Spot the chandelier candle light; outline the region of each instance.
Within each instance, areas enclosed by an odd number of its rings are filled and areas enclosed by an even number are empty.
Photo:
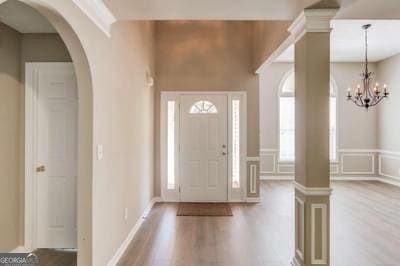
[[[359,84],[354,90],[354,95],[351,94],[352,89],[348,87],[347,96],[347,100],[350,100],[360,107],[363,107],[367,109],[380,103],[382,99],[387,98],[389,94],[388,92],[387,85],[383,85],[383,89],[377,82],[371,91],[371,85],[373,78],[373,73],[369,72],[368,65],[368,36],[367,34],[368,30],[371,26],[371,24],[367,24],[362,26],[362,28],[365,32],[365,71],[361,74],[362,80],[362,85]]]

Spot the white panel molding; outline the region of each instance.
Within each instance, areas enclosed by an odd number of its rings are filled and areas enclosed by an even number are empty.
[[[267,171],[260,171],[261,174],[275,174],[276,170],[276,164],[277,162],[276,157],[277,157],[276,153],[261,153],[260,159],[261,161],[261,158],[265,158],[266,159],[268,157],[272,157],[272,162],[273,162],[272,167],[273,168]],[[261,164],[260,167],[261,169]]]
[[[260,157],[248,157],[245,159],[249,162],[253,162],[260,161]]]
[[[399,173],[398,171],[399,176],[396,176],[385,173],[384,172],[382,168],[382,160],[385,158],[399,161],[400,164],[400,154],[399,156],[387,155],[383,154],[379,154],[378,157],[378,167],[379,175],[382,176],[389,177],[395,179],[399,179],[400,181],[400,171],[399,169]]]
[[[328,226],[327,221],[328,223],[327,210],[327,204],[311,204],[311,262],[312,264],[323,265],[327,263],[327,253],[328,255],[327,248],[327,238],[328,234],[327,230]],[[316,232],[315,231],[316,228],[315,213],[317,209],[321,209],[321,227],[322,233],[321,231],[322,251],[322,257],[319,259],[316,258],[315,250],[316,246],[315,239]]]
[[[253,194],[257,192],[257,165],[255,164],[250,164],[250,194],[251,192]]]
[[[300,228],[300,231],[297,236],[298,237],[298,241],[296,241],[296,254],[301,258],[299,259],[304,260],[304,234],[305,214],[304,201],[302,201],[299,197],[295,197],[296,202],[297,214],[298,216],[296,220],[296,228]],[[299,226],[298,222],[302,224]]]
[[[375,153],[370,153],[366,152],[364,153],[344,153],[340,154],[340,158],[341,172],[343,174],[356,174],[354,175],[371,174],[371,175],[375,174]],[[344,168],[344,157],[347,157],[371,157],[371,171],[345,171]]]
[[[160,201],[160,198],[154,197],[149,203],[142,215],[132,228],[128,235],[109,262],[108,261],[107,266],[113,266],[117,265],[117,264],[136,234],[147,217],[149,213],[154,205],[156,203]]]
[[[282,172],[281,167],[294,167],[294,163],[278,163],[278,174],[294,174],[294,171],[283,171]]]
[[[111,25],[117,20],[108,8],[104,3],[103,0],[72,0],[91,20],[109,37],[111,36]]]
[[[332,189],[328,187],[306,187],[299,183],[295,181],[294,180],[295,189],[296,189],[302,193],[303,195],[310,196],[327,196],[331,195],[332,191]]]
[[[274,153],[278,152],[278,149],[272,149],[269,148],[265,149],[260,149],[260,154],[265,153]]]
[[[376,149],[375,149],[339,149],[338,152],[341,153],[375,153],[380,151]]]
[[[332,164],[331,162],[330,167],[330,174],[339,174],[339,165],[337,164]],[[334,170],[335,171],[332,171],[332,167]]]

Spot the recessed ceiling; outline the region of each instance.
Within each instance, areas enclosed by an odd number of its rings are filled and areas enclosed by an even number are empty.
[[[377,62],[400,53],[400,39],[397,33],[400,26],[400,20],[332,20],[331,47],[331,62],[363,62],[365,57],[364,31],[360,28],[363,24],[372,24],[372,28],[368,31],[369,59],[372,62]],[[290,46],[287,50],[282,53],[276,60],[278,62],[294,62],[294,47]]]
[[[0,4],[0,21],[12,28],[21,33],[56,33],[56,31],[48,21],[48,20],[35,10],[27,5],[16,0],[10,0]]]

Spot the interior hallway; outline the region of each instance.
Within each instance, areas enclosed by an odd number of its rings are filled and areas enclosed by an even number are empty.
[[[294,194],[292,181],[261,181],[262,204],[232,204],[233,217],[176,217],[177,203],[162,203],[156,204],[118,265],[153,265],[157,266],[170,265],[219,265],[241,265],[245,266],[260,265],[268,266],[289,265],[294,253]],[[400,188],[374,181],[368,182],[334,181],[331,205],[331,265],[340,266],[392,266],[399,265],[400,229],[398,217],[400,216]]]

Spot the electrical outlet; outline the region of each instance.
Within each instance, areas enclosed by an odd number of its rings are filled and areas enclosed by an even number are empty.
[[[124,219],[125,221],[128,220],[128,208],[125,208],[124,211]]]

